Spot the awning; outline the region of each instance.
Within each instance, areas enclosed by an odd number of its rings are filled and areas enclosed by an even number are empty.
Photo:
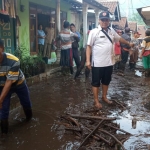
[[[95,8],[101,10],[106,10],[104,11],[108,10],[108,8],[104,6],[95,0],[63,0],[65,1],[70,4],[71,4],[72,8],[78,10],[80,10],[82,8],[83,4],[84,1],[86,3],[89,4],[89,10],[91,8]]]
[[[139,8],[137,10],[140,15],[145,23],[146,25],[150,25],[150,6],[147,7]]]

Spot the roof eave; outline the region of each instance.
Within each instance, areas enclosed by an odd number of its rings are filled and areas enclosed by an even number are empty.
[[[108,8],[104,6],[98,2],[94,0],[83,0],[83,2],[85,2],[91,5],[92,6],[93,6],[101,10],[108,11]]]

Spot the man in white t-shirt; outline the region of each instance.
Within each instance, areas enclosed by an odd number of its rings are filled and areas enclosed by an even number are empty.
[[[104,11],[100,13],[99,18],[99,24],[98,28],[93,29],[90,33],[88,39],[86,53],[86,66],[90,69],[92,69],[92,88],[94,96],[95,107],[99,108],[99,109],[103,107],[99,101],[98,96],[99,91],[100,83],[102,83],[102,100],[109,104],[113,103],[107,99],[107,93],[109,84],[111,80],[112,70],[113,72],[113,68],[114,62],[115,64],[114,57],[113,46],[114,42],[119,42],[130,45],[132,48],[134,44],[130,43],[122,38],[116,33],[114,29],[110,28],[109,29],[110,20],[109,13],[108,11]],[[90,61],[90,57],[92,54],[92,61]]]

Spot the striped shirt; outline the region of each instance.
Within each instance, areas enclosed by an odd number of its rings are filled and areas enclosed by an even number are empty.
[[[66,29],[62,30],[59,34],[58,38],[61,42],[61,49],[63,50],[72,48],[72,43],[74,40],[74,38],[72,37],[76,36],[76,34],[72,32],[68,29]]]
[[[0,85],[1,87],[5,85],[6,80],[13,80],[13,82],[12,86],[18,85],[22,84],[25,79],[24,75],[20,69],[20,62],[18,58],[11,54],[7,53],[3,53],[3,59],[0,66]]]

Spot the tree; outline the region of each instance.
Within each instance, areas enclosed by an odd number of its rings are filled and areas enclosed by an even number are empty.
[[[129,21],[133,21],[137,22],[138,25],[145,25],[145,24],[142,18],[139,14],[140,13],[133,13],[131,17],[130,16]]]

